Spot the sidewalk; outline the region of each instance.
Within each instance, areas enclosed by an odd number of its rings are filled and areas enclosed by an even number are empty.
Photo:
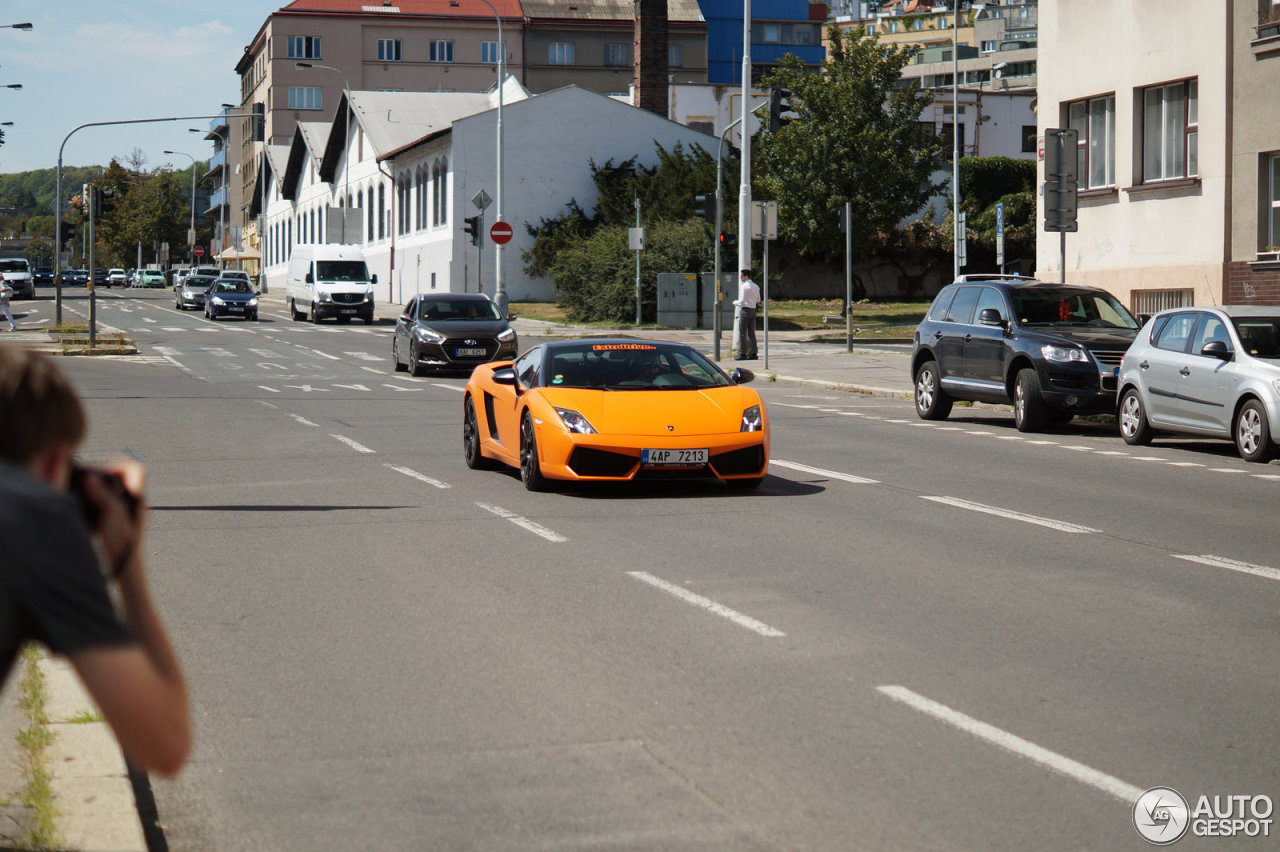
[[[114,737],[104,722],[67,723],[92,705],[74,673],[64,661],[42,660],[49,701],[47,714],[57,735],[49,760],[58,811],[57,827],[62,848],[93,852],[146,852],[146,845],[134,793]],[[774,381],[876,396],[910,399],[913,393],[909,370],[910,346],[855,341],[852,353],[838,331],[791,331],[758,333],[759,360],[740,362],[732,360],[732,327],[721,334],[720,362],[728,371],[739,365],[754,371],[758,381]],[[711,330],[576,326],[518,318],[511,323],[522,338],[629,337],[685,342],[712,356],[716,350]],[[0,703],[0,801],[12,799],[27,780],[14,778],[21,773],[14,736],[26,723],[16,704],[19,672],[15,670]],[[20,325],[18,332],[0,332],[0,344],[14,344],[61,354],[61,348],[40,328]],[[22,834],[14,829],[24,812],[20,806],[0,806],[0,850],[17,847]],[[375,325],[393,326],[403,306],[378,302],[375,306]],[[284,312],[283,292],[263,294],[265,306]]]

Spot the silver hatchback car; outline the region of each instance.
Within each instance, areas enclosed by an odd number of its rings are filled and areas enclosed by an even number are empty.
[[[1149,444],[1155,432],[1169,432],[1233,440],[1242,459],[1264,463],[1275,457],[1280,439],[1280,308],[1228,306],[1211,308],[1177,308],[1158,313],[1146,324],[1123,358],[1120,369],[1117,419],[1122,438],[1130,445]]]

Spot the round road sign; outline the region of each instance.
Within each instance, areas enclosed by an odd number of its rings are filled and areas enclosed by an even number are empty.
[[[204,254],[204,250],[203,246],[197,245],[193,249],[193,253],[196,257],[200,257]]]
[[[492,240],[499,245],[504,245],[512,239],[513,235],[513,230],[510,224],[500,220],[492,225],[489,232]]]

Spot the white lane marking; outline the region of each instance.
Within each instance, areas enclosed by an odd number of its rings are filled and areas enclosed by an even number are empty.
[[[1256,478],[1275,481],[1276,480],[1280,480],[1280,475],[1266,474],[1253,474],[1252,476]]]
[[[878,691],[890,698],[1014,754],[1039,764],[1053,771],[1095,788],[1127,803],[1132,803],[1142,794],[1143,788],[1132,785],[989,724],[976,719],[916,693],[902,686],[888,685],[876,687]]]
[[[681,600],[701,608],[765,637],[771,638],[784,637],[785,633],[746,615],[643,571],[631,571],[628,575],[668,593]]]
[[[1088,446],[1074,445],[1064,445],[1063,449],[1074,451],[1080,451],[1087,452],[1092,451],[1093,448]]]
[[[1280,580],[1280,571],[1269,567],[1211,555],[1174,555],[1174,558],[1249,574],[1274,580]]]
[[[384,358],[364,352],[344,352],[344,354],[359,360],[377,362],[381,362]]]
[[[358,452],[372,454],[376,451],[362,445],[348,437],[336,434],[330,436],[347,445]]]
[[[878,484],[878,481],[801,464],[772,458],[769,464],[839,480],[855,484]]]
[[[361,369],[380,375],[384,375],[386,371],[381,369],[364,366],[362,366]]]
[[[1199,463],[1187,462],[1166,462],[1172,466],[1187,467],[1204,467],[1204,465]]]
[[[1059,442],[1048,440],[1028,440],[1027,443],[1034,445],[1044,445],[1048,446],[1057,445]]]
[[[1121,451],[1106,451],[1098,450],[1097,454],[1105,456],[1126,456],[1131,454]]]
[[[387,464],[388,467],[407,476],[430,485],[439,489],[447,489],[451,487],[449,484],[417,472],[409,468],[390,464]]]
[[[1216,472],[1230,474],[1241,474],[1245,473],[1245,471],[1237,469],[1215,468],[1208,469],[1212,472]]]
[[[306,347],[300,347],[298,348],[327,359],[338,361],[342,359],[340,357],[336,356]]]
[[[277,410],[279,410],[279,407],[271,403],[264,400],[257,400],[258,403],[267,407]]]
[[[1165,462],[1166,460],[1160,457],[1132,457],[1133,459],[1139,461],[1146,461]]]
[[[263,358],[273,359],[281,357],[280,354],[272,350],[257,348],[249,348],[248,351]]]
[[[318,428],[319,425],[304,418],[299,415],[291,413],[289,416],[297,422],[304,425]]]
[[[383,386],[396,391],[407,392],[419,392],[425,389],[424,388],[418,387],[403,387],[384,383]]]
[[[978,436],[991,436],[995,434],[995,433],[989,431],[975,430],[965,430],[966,434]]]
[[[278,389],[260,385],[259,388],[270,392],[277,393],[282,392]]]
[[[565,537],[544,526],[497,506],[477,501],[477,506],[511,522],[549,541],[557,543],[568,541]]]
[[[449,385],[441,383],[433,383],[432,384],[437,387],[445,389],[453,390],[459,392],[465,392],[465,387],[462,387],[454,385]]]
[[[955,507],[1029,523],[1069,533],[1096,533],[1101,531],[1096,529],[1076,524],[1032,515],[945,496],[933,496],[921,495],[923,499]]]

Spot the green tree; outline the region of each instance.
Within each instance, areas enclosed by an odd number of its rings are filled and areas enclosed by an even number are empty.
[[[790,90],[790,109],[797,117],[775,132],[761,131],[754,140],[759,152],[753,180],[753,198],[777,200],[779,236],[804,254],[830,258],[844,251],[844,237],[839,231],[839,212],[846,201],[852,204],[851,232],[854,256],[867,256],[878,237],[919,211],[939,186],[930,180],[938,164],[939,140],[921,129],[920,114],[932,101],[931,93],[901,82],[901,72],[919,50],[883,44],[860,28],[849,30],[829,29],[829,49],[821,73],[812,73],[797,56],[785,55],[774,71],[760,80],[760,86]]]
[[[1035,257],[1036,165],[1034,161],[1002,157],[970,158],[962,158],[959,164],[961,204],[966,213],[966,224],[971,250],[969,269],[993,268],[996,249],[996,205],[1002,203],[1004,207],[1004,238],[1006,258]]]
[[[104,265],[130,266],[135,262],[138,244],[142,245],[144,259],[153,258],[153,245],[168,241],[172,257],[180,256],[184,251],[189,210],[188,201],[182,197],[182,181],[175,173],[165,170],[149,174],[130,172],[113,160],[97,182],[99,186],[111,190],[114,198],[114,209],[103,214],[94,229],[98,245],[105,250]]]
[[[594,214],[586,211],[572,198],[561,216],[525,226],[535,243],[523,256],[527,275],[552,278],[558,302],[572,321],[633,322],[635,317],[635,256],[628,248],[627,229],[635,225],[636,199],[640,200],[642,226],[646,228],[642,273],[642,316],[650,321],[656,317],[656,275],[658,271],[702,272],[711,270],[714,247],[713,236],[707,223],[694,217],[695,195],[714,196],[716,159],[698,146],[686,151],[679,143],[670,152],[658,145],[658,163],[652,167],[638,166],[636,157],[616,164],[611,160],[602,165],[588,161],[598,198]],[[726,222],[736,215],[736,205],[726,204]]]

